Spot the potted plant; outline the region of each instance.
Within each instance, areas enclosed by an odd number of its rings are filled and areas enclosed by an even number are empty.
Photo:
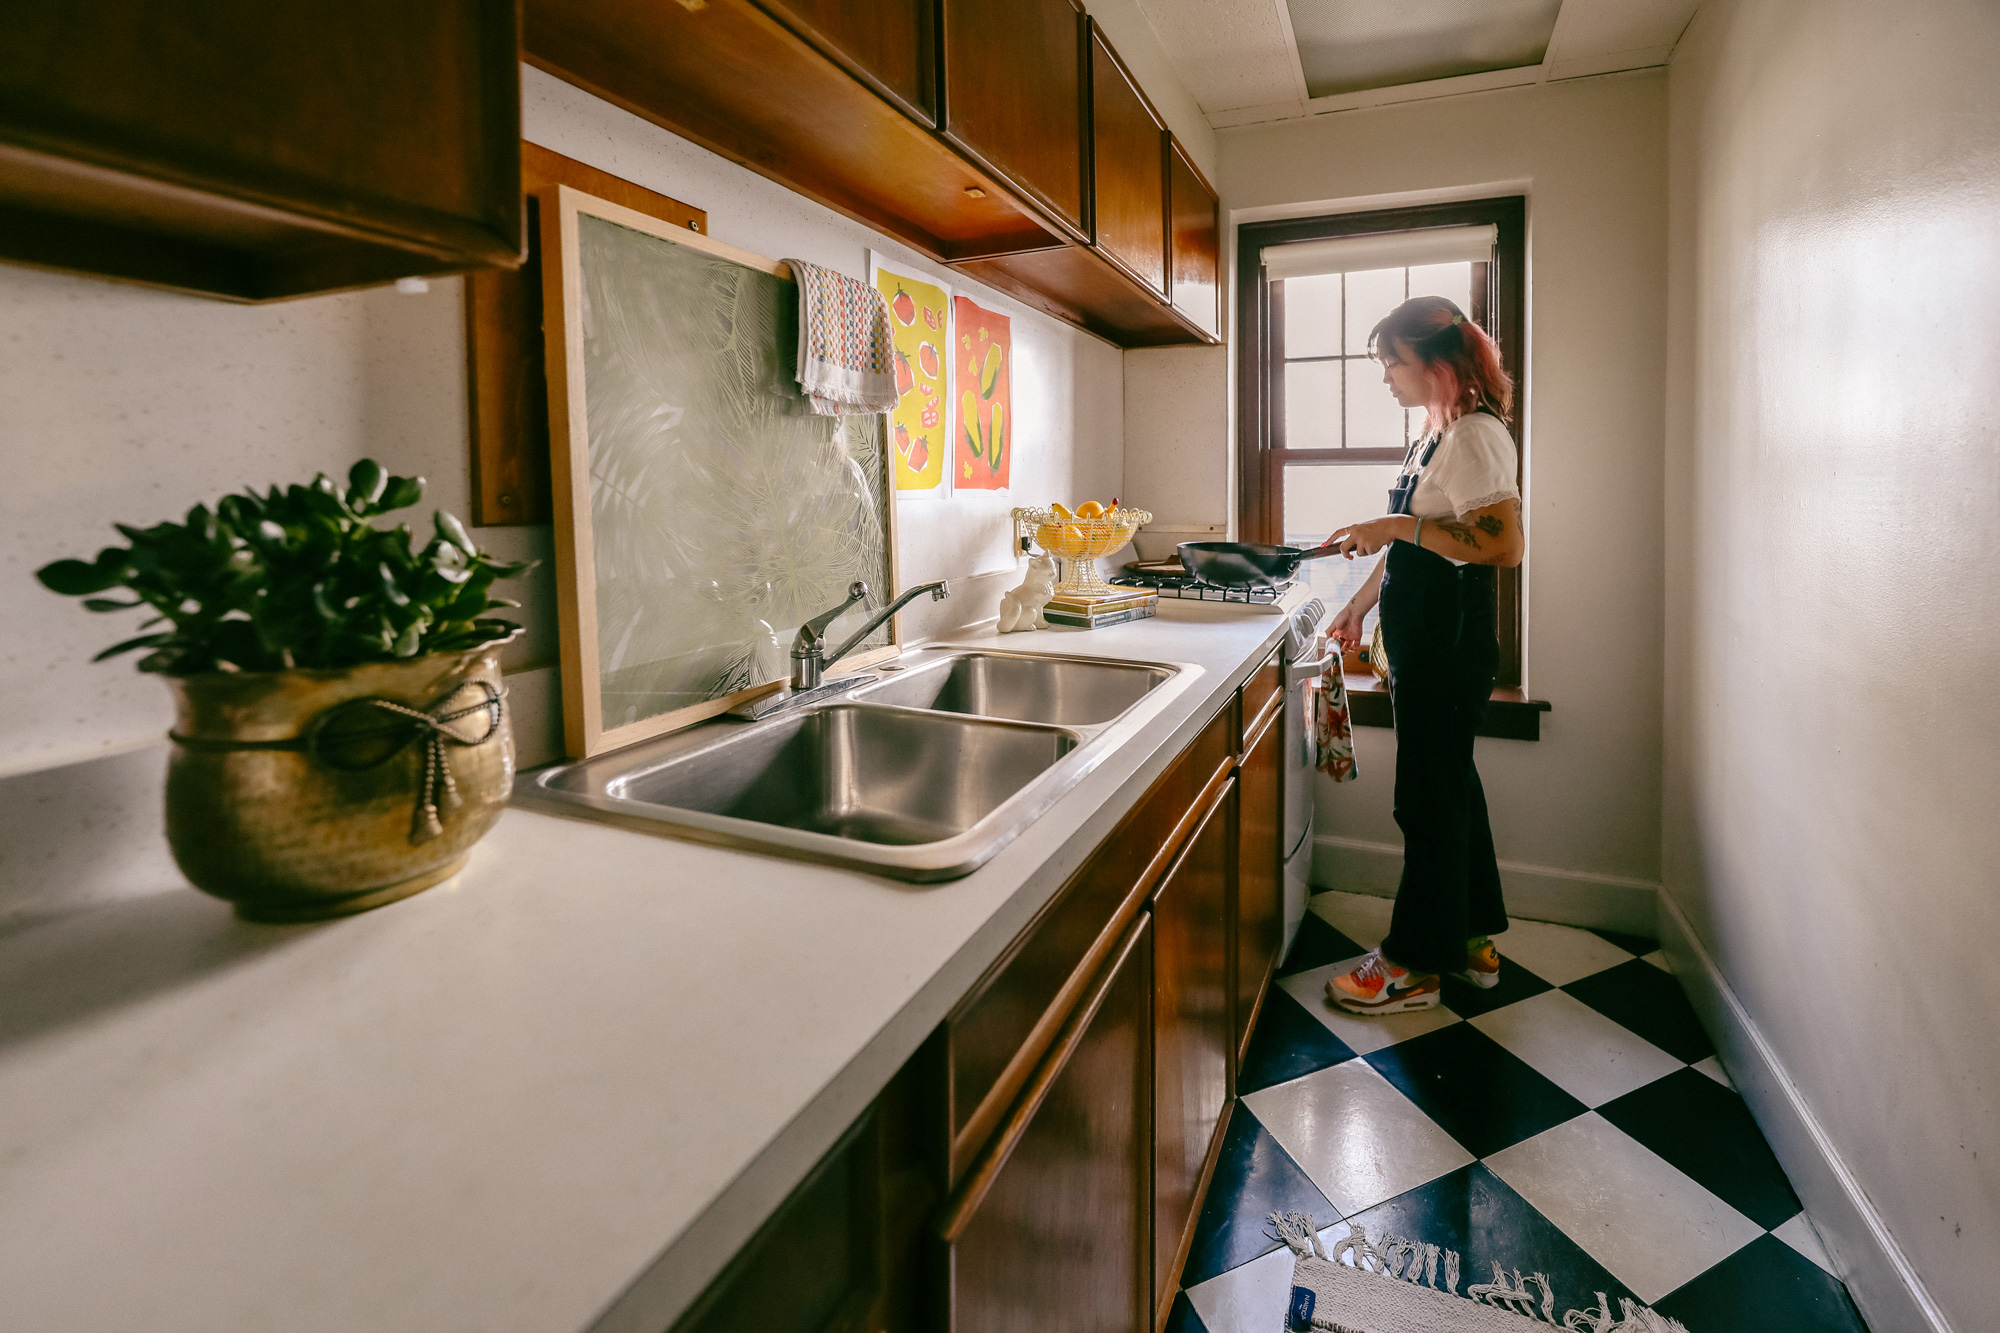
[[[343,915],[392,902],[450,877],[497,818],[510,793],[515,764],[496,652],[520,627],[485,614],[517,603],[488,595],[494,581],[522,574],[533,562],[496,561],[481,553],[456,517],[437,511],[432,540],[418,549],[408,526],[375,527],[371,518],[417,503],[425,484],[364,459],[352,467],[344,490],[322,474],[310,484],[235,494],[148,529],[117,525],[130,544],[103,549],[93,561],[59,560],[37,571],[43,585],[103,613],[150,606],[148,632],[111,646],[95,660],[144,649],[138,669],[162,675],[177,706],[166,792],[167,833],[175,859],[190,881],[253,920],[296,921]]]

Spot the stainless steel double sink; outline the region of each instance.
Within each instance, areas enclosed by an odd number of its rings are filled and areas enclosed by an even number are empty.
[[[526,804],[725,845],[843,865],[922,883],[960,877],[986,862],[1194,680],[1199,667],[950,647],[909,652],[887,667],[853,675],[853,687],[827,700],[750,723],[718,721],[599,757],[521,775],[515,797]]]

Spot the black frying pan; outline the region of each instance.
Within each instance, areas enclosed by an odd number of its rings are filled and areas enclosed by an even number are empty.
[[[1308,549],[1253,543],[1192,542],[1179,544],[1178,550],[1184,569],[1192,576],[1219,587],[1238,588],[1274,587],[1293,580],[1302,561],[1339,554],[1337,548],[1330,546]]]

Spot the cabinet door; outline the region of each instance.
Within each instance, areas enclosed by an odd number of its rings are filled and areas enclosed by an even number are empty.
[[[1172,1279],[1181,1264],[1203,1177],[1228,1099],[1232,1048],[1229,982],[1232,930],[1231,875],[1235,862],[1236,779],[1231,778],[1152,899],[1155,928],[1154,1302],[1172,1299]]]
[[[1151,918],[1142,912],[1124,937],[1089,998],[1078,1008],[953,1202],[942,1225],[951,1333],[1005,1333],[1059,1329],[1077,1333],[1140,1333],[1151,1328],[1146,1215],[1150,1090],[1148,1046],[1152,973]]]
[[[933,18],[936,0],[756,0],[759,6],[887,94],[927,124],[935,124],[935,68]]]
[[[926,1048],[913,1058],[673,1327],[671,1333],[730,1333],[751,1328],[770,1333],[910,1333],[923,1326],[925,1224],[939,1197],[932,1183],[937,1166],[925,1149],[930,1087],[939,1075],[934,1048]]]
[[[1283,939],[1283,767],[1285,736],[1283,703],[1281,699],[1268,710],[1246,742],[1240,774],[1239,859],[1237,874],[1236,1050],[1240,1058]]]
[[[164,6],[144,0],[7,0],[0,11],[0,258],[250,301],[277,299],[489,266],[515,268],[521,259],[519,4],[511,0],[435,0],[431,3],[273,4],[265,0],[219,0]]]
[[[1097,246],[1155,294],[1167,294],[1165,129],[1137,84],[1093,24],[1092,53],[1093,217]]]
[[[1086,229],[1083,146],[1084,22],[1073,0],[943,0],[945,133],[949,139],[1037,200],[1082,237]]]
[[[1172,285],[1171,298],[1175,308],[1211,336],[1220,336],[1220,260],[1218,199],[1176,141],[1171,144],[1168,160],[1171,224]]]

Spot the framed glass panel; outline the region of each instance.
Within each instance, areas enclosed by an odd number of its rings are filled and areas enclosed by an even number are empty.
[[[1284,346],[1287,359],[1340,355],[1342,286],[1341,274],[1285,279],[1285,308]]]
[[[1408,270],[1408,293],[1410,297],[1423,296],[1440,296],[1452,301],[1470,316],[1474,313],[1471,291],[1472,264],[1468,262],[1413,267]]]
[[[1420,429],[1422,413],[1405,413],[1384,381],[1382,367],[1375,360],[1350,358],[1342,362],[1345,379],[1347,447],[1358,449],[1402,448],[1406,446],[1410,417],[1415,417]]]
[[[1368,336],[1373,327],[1405,299],[1406,269],[1396,268],[1346,274],[1346,355],[1365,357],[1369,353]]]
[[[1293,449],[1339,448],[1342,444],[1342,360],[1290,362],[1284,368],[1285,422],[1286,447]]]
[[[1336,463],[1328,465],[1287,465],[1284,470],[1284,544],[1308,548],[1318,546],[1336,529],[1387,512],[1387,494],[1400,470],[1397,464]],[[1343,606],[1371,573],[1377,560],[1328,558],[1305,562],[1300,568],[1300,578],[1334,611]],[[1375,616],[1371,613],[1367,622],[1371,632]]]

